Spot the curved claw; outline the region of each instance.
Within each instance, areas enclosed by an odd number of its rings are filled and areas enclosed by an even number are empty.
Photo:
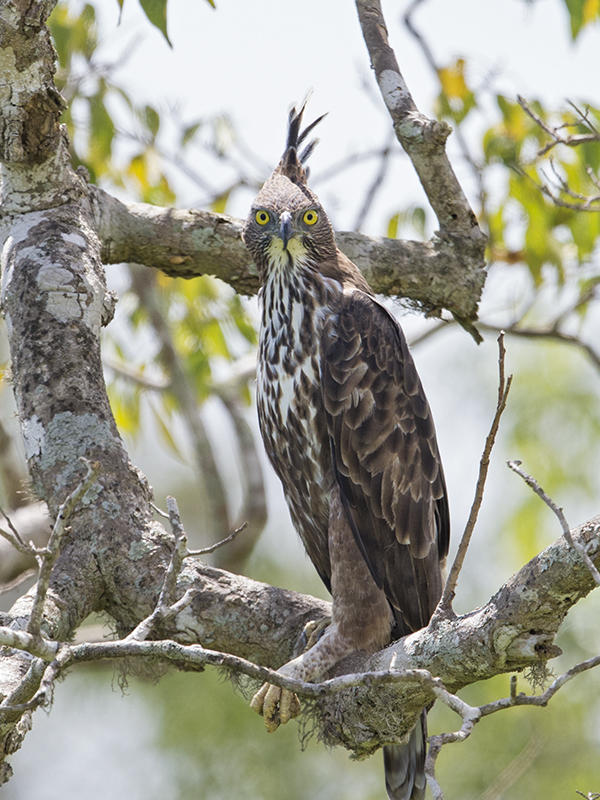
[[[265,683],[254,696],[251,701],[250,706],[256,712],[264,717],[265,725],[268,732],[276,731],[280,724],[284,724],[300,713],[300,701],[295,693],[274,685]]]

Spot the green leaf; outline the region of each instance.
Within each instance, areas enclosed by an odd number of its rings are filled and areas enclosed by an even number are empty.
[[[397,238],[399,225],[400,216],[398,212],[390,218],[388,222],[386,234],[387,238],[393,239]]]
[[[153,138],[157,136],[160,124],[160,117],[157,111],[151,105],[145,105],[143,111],[143,121],[150,132]]]
[[[172,47],[172,44],[168,36],[167,29],[167,0],[139,0],[141,6],[149,21],[160,30],[169,46]]]
[[[92,163],[97,174],[104,172],[106,168],[106,162],[110,159],[115,129],[113,121],[104,104],[104,93],[102,89],[89,99],[90,118],[89,158]]]
[[[572,38],[576,39],[579,34],[584,27],[600,18],[600,4],[599,0],[564,0],[569,14],[570,20]]]
[[[197,121],[184,128],[181,135],[181,145],[184,146],[188,144],[193,138],[199,129],[202,125],[202,121]]]

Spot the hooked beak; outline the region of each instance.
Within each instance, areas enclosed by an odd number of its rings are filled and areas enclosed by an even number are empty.
[[[281,215],[280,222],[280,228],[279,235],[283,243],[284,249],[287,249],[287,243],[294,233],[292,223],[292,218],[290,212],[286,211]]]

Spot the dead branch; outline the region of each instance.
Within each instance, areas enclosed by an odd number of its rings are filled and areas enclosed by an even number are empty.
[[[175,498],[168,495],[166,499],[169,518],[174,539],[171,557],[166,569],[159,596],[155,607],[150,615],[140,622],[130,634],[126,637],[124,641],[145,641],[154,630],[159,622],[174,616],[190,604],[193,595],[193,590],[189,589],[185,596],[185,605],[174,608],[173,602],[177,583],[183,564],[183,560],[188,553],[187,548],[187,537],[180,516],[179,510]]]
[[[46,549],[36,552],[39,568],[39,574],[27,628],[28,633],[35,637],[39,636],[44,610],[44,606],[49,587],[51,574],[59,554],[61,541],[70,518],[87,491],[97,478],[100,467],[99,462],[91,463],[86,458],[80,458],[86,464],[86,474],[59,507],[55,522]]]
[[[566,519],[562,508],[558,507],[554,501],[547,495],[535,479],[520,468],[521,462],[512,460],[507,462],[508,467],[521,477],[527,484],[543,501],[553,512],[557,516],[563,532],[563,535],[571,547],[575,549],[579,554],[591,573],[596,585],[600,586],[600,573],[592,561],[584,548],[573,540],[568,523]]]
[[[550,137],[551,141],[538,150],[538,157],[545,155],[558,145],[563,145],[571,147],[575,147],[592,142],[600,142],[600,133],[591,123],[587,114],[579,110],[575,104],[570,103],[580,118],[579,124],[583,123],[592,131],[588,134],[564,135],[559,132],[566,127],[576,127],[577,123],[571,123],[566,126],[564,125],[551,127],[535,112],[522,96],[517,95],[517,101],[521,107],[530,118]]]
[[[193,550],[188,550],[185,556],[199,556],[209,554],[213,552],[236,539],[238,535],[247,529],[249,523],[245,522],[237,528],[230,534],[226,537],[210,546],[204,548]]]
[[[498,395],[496,409],[486,441],[480,463],[475,495],[468,519],[453,563],[446,582],[441,598],[433,615],[431,624],[435,625],[442,618],[452,614],[452,603],[455,593],[458,577],[462,568],[474,529],[482,502],[490,459],[501,417],[505,409],[512,380],[512,374],[505,378],[505,358],[504,335],[502,331],[497,339],[499,352],[498,361]]]

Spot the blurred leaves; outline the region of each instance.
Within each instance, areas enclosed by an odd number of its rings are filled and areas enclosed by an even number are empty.
[[[459,58],[453,63],[446,67],[439,68],[437,71],[441,89],[437,99],[436,108],[437,115],[458,123],[462,122],[476,106],[476,98],[474,93],[467,85],[465,74],[465,59]]]
[[[168,36],[167,29],[167,0],[139,0],[141,6],[148,19],[154,26],[158,28],[163,35],[167,43],[172,47],[172,44]]]
[[[585,26],[598,21],[600,17],[600,0],[564,0],[569,16],[572,39],[576,39]]]
[[[92,4],[86,3],[79,14],[72,12],[67,2],[60,2],[52,13],[49,23],[58,54],[57,86],[69,103],[65,116],[75,164],[86,166],[92,182],[125,190],[128,196],[144,202],[164,206],[174,206],[177,198],[170,180],[161,140],[163,129],[173,125],[173,119],[154,104],[137,102],[116,79],[116,65],[103,63],[99,54],[96,12]],[[203,403],[212,393],[214,362],[231,362],[256,344],[256,332],[243,303],[229,288],[206,276],[190,281],[169,279],[161,275],[158,279],[162,314],[174,333],[175,346],[198,403]],[[153,327],[144,308],[135,296],[124,293],[120,304],[128,309],[121,317],[121,333],[112,325],[106,338],[105,349],[115,365],[122,364],[127,368],[109,382],[109,394],[119,429],[130,436],[140,433],[142,399],[147,388],[143,381],[144,370],[156,359],[156,349],[151,346]],[[182,151],[191,146],[205,126],[209,136],[207,145],[216,159],[225,159],[236,135],[228,115],[218,114],[212,119],[178,123],[179,129],[175,134]],[[168,388],[169,376],[162,375],[166,386],[153,400],[152,413],[161,437],[171,451],[179,452],[169,428],[178,403]],[[140,0],[144,13],[167,39],[167,0]],[[215,211],[226,213],[230,189],[216,193],[209,205]],[[247,391],[241,386],[242,395],[247,399]]]
[[[387,238],[397,238],[406,232],[411,233],[423,239],[426,235],[426,213],[423,207],[414,205],[398,212],[391,217],[388,222],[386,234]]]
[[[597,398],[597,376],[566,347],[558,344],[537,342],[522,350],[519,357],[512,365],[515,375],[509,406],[510,416],[505,428],[504,450],[521,460],[525,468],[560,506],[565,505],[565,514],[569,517],[569,505],[575,507],[594,498],[598,488],[594,464],[595,442],[600,441],[600,414]],[[561,533],[555,517],[532,491],[524,485],[515,487],[516,504],[504,526],[511,541],[511,566],[516,569],[545,547]],[[569,519],[570,524],[580,523],[581,519]]]

